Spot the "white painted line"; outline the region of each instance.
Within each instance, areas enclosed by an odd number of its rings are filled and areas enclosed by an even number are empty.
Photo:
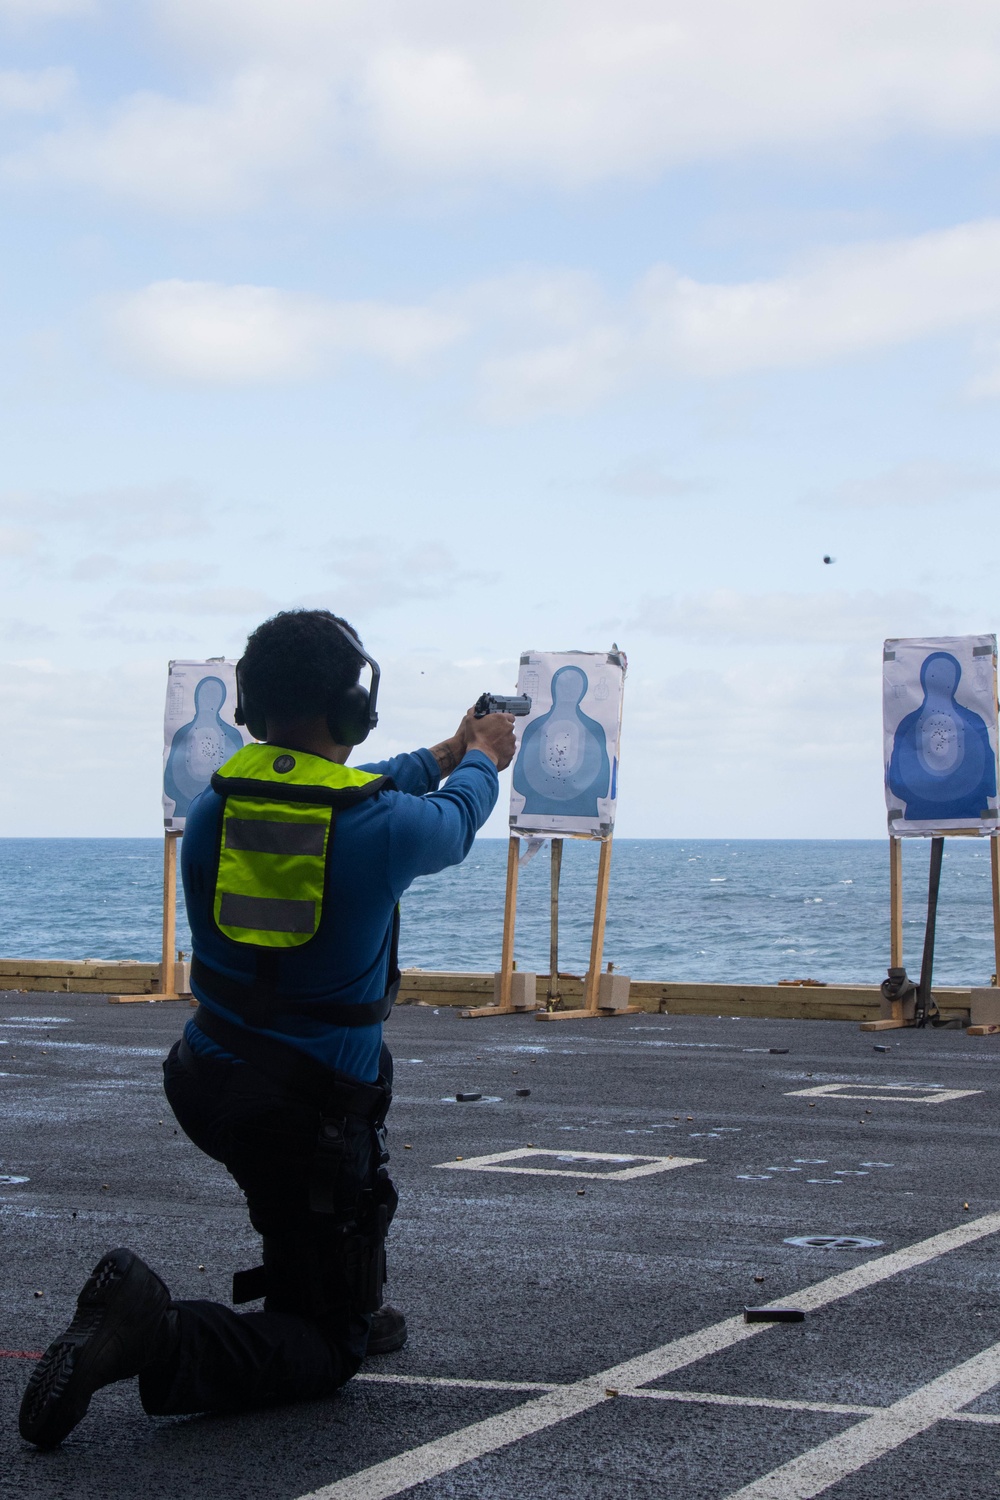
[[[860,1101],[899,1102],[926,1104],[939,1104],[980,1094],[983,1090],[957,1090],[924,1088],[917,1092],[919,1086],[873,1085],[854,1085],[843,1083],[834,1083],[787,1092],[785,1097],[820,1097]],[[863,1088],[867,1092],[845,1092],[845,1090]]]
[[[759,1396],[735,1395],[707,1392],[630,1387],[617,1389],[616,1396],[623,1398],[775,1410],[799,1411],[809,1413],[869,1416],[886,1411],[884,1407]],[[354,1377],[355,1382],[438,1388],[512,1392],[548,1392],[566,1388],[567,1382],[548,1383],[533,1381],[516,1381],[365,1372]],[[1000,1425],[1000,1414],[955,1412],[943,1415],[942,1420],[988,1425]]]
[[[561,1388],[565,1383],[526,1381],[509,1381],[485,1379],[444,1377],[403,1374],[364,1372],[355,1376],[354,1380],[368,1383],[391,1384],[468,1389],[520,1392],[547,1392]]]
[[[878,1413],[882,1408],[867,1406],[762,1397],[728,1395],[724,1394],[640,1388],[618,1389],[618,1397],[650,1399],[672,1402],[808,1412],[827,1414],[868,1416]]]
[[[577,1415],[606,1401],[607,1387],[630,1388],[645,1385],[780,1325],[745,1322],[740,1315],[674,1340],[658,1348],[427,1443],[313,1491],[298,1500],[384,1500]],[[877,1257],[781,1298],[811,1312],[1000,1231],[1000,1213],[978,1218],[885,1256]]]
[[[575,1177],[619,1182],[656,1174],[682,1167],[703,1163],[705,1159],[666,1156],[632,1155],[616,1153],[582,1152],[528,1147],[499,1153],[435,1164],[438,1169],[502,1172],[520,1175],[538,1175],[562,1177]],[[605,1172],[592,1172],[554,1167],[547,1168],[512,1164],[541,1157],[555,1158],[559,1162],[588,1162],[639,1163],[617,1171]]]
[[[23,1037],[12,1043],[8,1040],[3,1041],[5,1045],[14,1045],[20,1048],[33,1048],[39,1050],[92,1052],[99,1052],[110,1057],[150,1057],[163,1058],[163,1047],[151,1048],[116,1044],[106,1046],[102,1043],[86,1043],[49,1038],[37,1039]]]
[[[1000,1383],[1000,1344],[996,1344],[858,1424],[733,1493],[726,1500],[809,1500],[877,1459],[884,1456]]]

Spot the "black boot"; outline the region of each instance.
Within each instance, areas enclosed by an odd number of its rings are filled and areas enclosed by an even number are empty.
[[[371,1325],[366,1352],[366,1356],[380,1355],[401,1349],[407,1341],[407,1328],[404,1314],[390,1305],[384,1304],[371,1316]]]
[[[134,1376],[156,1356],[171,1296],[161,1280],[131,1251],[117,1248],[101,1258],[77,1299],[77,1311],[68,1329],[50,1345],[31,1375],[20,1409],[19,1427],[22,1437],[43,1449],[59,1445],[86,1413],[92,1394],[103,1385]]]

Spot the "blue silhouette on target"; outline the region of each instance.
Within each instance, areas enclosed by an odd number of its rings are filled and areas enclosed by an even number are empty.
[[[889,788],[903,803],[907,820],[979,819],[988,809],[988,799],[996,794],[996,761],[986,724],[980,715],[958,703],[955,696],[962,670],[959,661],[949,652],[939,651],[928,654],[921,666],[920,679],[924,694],[922,705],[902,720],[895,732],[887,779]]]
[[[523,814],[587,817],[598,817],[598,799],[608,796],[611,774],[605,731],[597,721],[584,714],[579,706],[589,687],[588,675],[579,667],[565,665],[554,674],[551,682],[552,706],[548,712],[525,729],[513,776],[513,788],[525,798]]]
[[[195,718],[175,731],[164,772],[164,792],[175,804],[173,818],[186,817],[191,801],[209,785],[212,775],[230,756],[243,747],[243,740],[238,730],[223,720],[220,711],[227,697],[227,689],[223,680],[214,675],[201,678],[194,691]]]

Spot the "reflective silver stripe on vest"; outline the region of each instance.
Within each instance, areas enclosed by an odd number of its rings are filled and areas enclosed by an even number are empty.
[[[220,925],[262,931],[300,933],[313,933],[315,926],[315,903],[311,901],[288,900],[222,893],[219,918]]]
[[[288,821],[248,819],[229,816],[225,822],[225,845],[230,849],[279,855],[323,855],[326,823],[296,823]],[[305,930],[297,928],[281,928],[271,930]]]

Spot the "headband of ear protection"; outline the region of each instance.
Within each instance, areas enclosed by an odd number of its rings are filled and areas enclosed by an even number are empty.
[[[377,705],[380,671],[378,664],[365,650],[355,635],[337,621],[332,620],[337,629],[368,666],[371,672],[370,688],[366,688],[359,683],[338,692],[326,706],[326,722],[331,735],[338,744],[354,746],[362,743],[378,722]],[[241,658],[236,668],[237,700],[234,717],[236,723],[246,726],[255,739],[264,740],[267,735],[267,719],[247,698],[244,690]]]

